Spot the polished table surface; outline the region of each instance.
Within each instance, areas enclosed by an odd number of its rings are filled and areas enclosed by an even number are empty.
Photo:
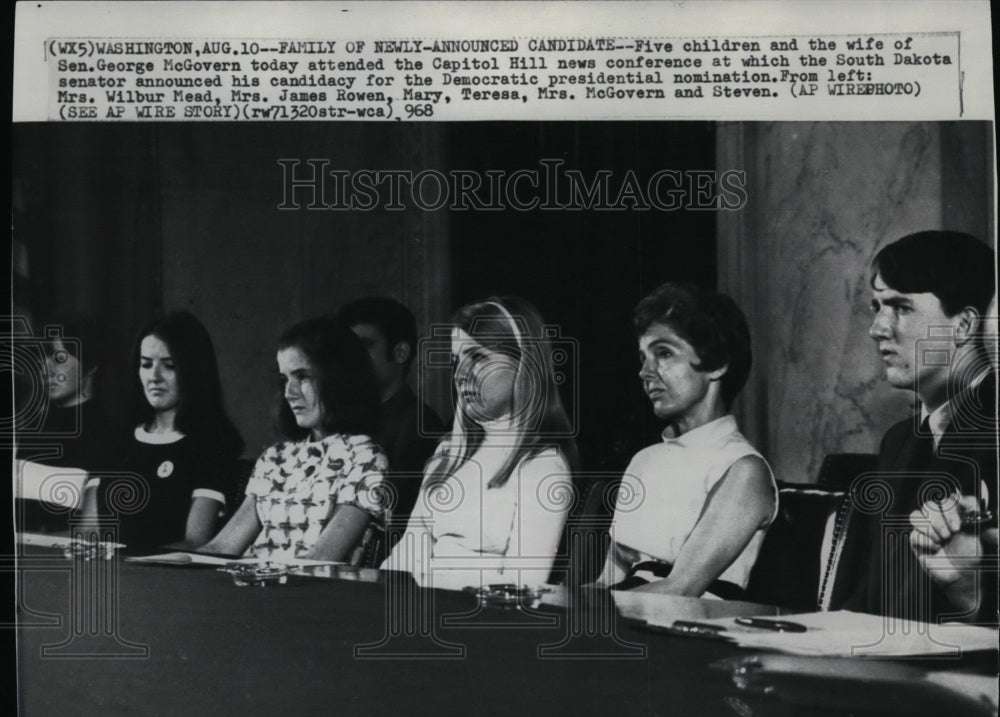
[[[581,715],[738,715],[863,714],[831,703],[831,692],[811,706],[736,689],[730,672],[710,666],[747,653],[724,643],[656,634],[613,619],[620,643],[600,631],[601,621],[592,606],[571,609],[543,608],[538,613],[492,608],[477,611],[475,596],[458,592],[418,590],[399,575],[376,574],[376,581],[291,576],[286,584],[259,588],[236,587],[229,575],[210,568],[142,565],[116,560],[98,563],[69,561],[48,550],[22,561],[19,622],[19,684],[22,715],[240,714],[253,715],[336,713],[348,715],[473,714]],[[886,690],[853,683],[849,702],[873,705],[870,714],[882,714]],[[407,622],[399,615],[406,605],[425,619]]]

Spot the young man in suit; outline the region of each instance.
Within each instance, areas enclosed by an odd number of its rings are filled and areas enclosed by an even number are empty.
[[[881,442],[877,473],[859,478],[852,486],[847,541],[839,563],[831,607],[933,622],[943,618],[989,621],[996,608],[983,599],[984,589],[997,575],[977,569],[981,535],[989,526],[961,529],[962,517],[989,509],[996,513],[997,463],[996,375],[988,356],[982,324],[994,292],[995,252],[971,235],[942,231],[926,231],[906,236],[881,249],[873,261],[871,275],[873,321],[869,330],[884,364],[886,379],[893,387],[914,392],[918,405],[915,414],[891,427]]]

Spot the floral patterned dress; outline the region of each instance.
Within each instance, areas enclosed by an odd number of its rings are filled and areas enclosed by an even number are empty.
[[[258,460],[246,489],[246,494],[254,496],[262,530],[247,552],[248,556],[277,561],[301,557],[314,547],[321,533],[338,505],[352,505],[370,514],[372,523],[363,541],[372,538],[373,529],[382,530],[388,517],[385,498],[380,486],[387,467],[387,460],[380,447],[365,435],[334,434],[319,441],[292,441],[279,443],[267,449]],[[356,558],[363,551],[355,550]]]

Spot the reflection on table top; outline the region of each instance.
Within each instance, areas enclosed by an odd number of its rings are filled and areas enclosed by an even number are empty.
[[[560,591],[559,605],[504,609],[478,606],[476,596],[461,592],[420,590],[406,574],[320,565],[289,576],[286,584],[259,588],[236,587],[230,576],[211,567],[175,567],[133,564],[116,559],[84,562],[61,559],[52,551],[35,548],[22,563],[19,609],[19,677],[23,715],[78,714],[293,714],[334,711],[349,715],[508,713],[537,714],[705,715],[818,714],[886,714],[974,713],[975,702],[957,703],[940,688],[914,677],[929,669],[995,670],[996,659],[909,664],[911,672],[872,682],[878,663],[848,684],[828,675],[814,705],[792,690],[793,699],[760,692],[761,680],[736,686],[733,660],[750,654],[726,643],[656,634],[618,615],[607,591]]]

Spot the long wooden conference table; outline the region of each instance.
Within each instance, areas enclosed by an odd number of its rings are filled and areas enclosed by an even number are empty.
[[[561,605],[516,609],[478,605],[476,596],[462,592],[418,589],[406,574],[324,567],[268,587],[237,587],[230,575],[212,568],[136,564],[117,558],[106,561],[70,560],[54,549],[29,549],[18,563],[18,670],[20,713],[26,717],[58,715],[514,715],[737,715],[992,714],[992,708],[980,700],[954,694],[918,677],[940,669],[981,675],[996,671],[996,654],[967,656],[958,661],[854,662],[862,668],[838,673],[839,660],[812,662],[811,676],[773,674],[755,681],[760,656],[722,641],[668,635],[620,618],[606,593],[566,594]]]

